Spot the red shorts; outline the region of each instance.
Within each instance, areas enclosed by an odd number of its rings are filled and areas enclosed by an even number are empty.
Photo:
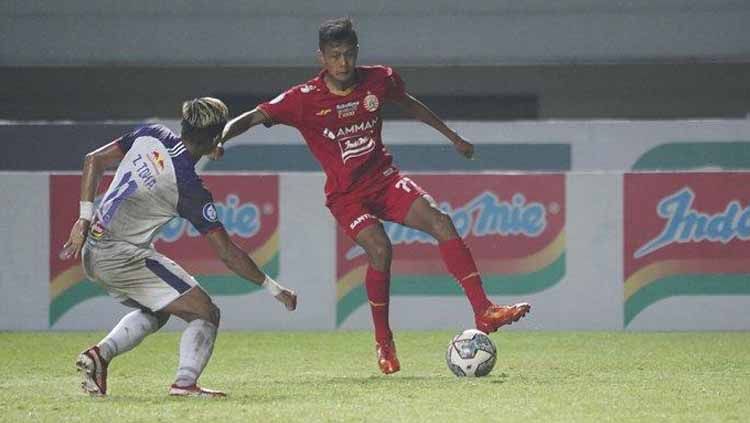
[[[353,241],[359,232],[365,228],[380,222],[380,219],[399,223],[403,223],[412,204],[416,200],[427,195],[425,191],[408,177],[403,176],[397,171],[383,180],[370,184],[356,191],[337,197],[333,200],[329,200],[327,206],[342,229]]]

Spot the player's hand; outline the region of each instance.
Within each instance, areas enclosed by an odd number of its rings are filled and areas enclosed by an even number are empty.
[[[291,290],[284,288],[281,293],[274,297],[285,306],[287,310],[292,311],[296,310],[297,302],[297,296],[295,292]]]
[[[71,230],[69,238],[63,247],[63,248],[59,254],[59,259],[66,260],[72,258],[78,258],[84,242],[85,242],[90,224],[89,220],[81,219],[79,218],[73,226]]]
[[[219,160],[223,157],[224,153],[223,143],[218,143],[211,152],[208,156],[210,160]]]
[[[473,144],[464,139],[460,136],[456,135],[452,141],[457,152],[466,158],[471,159],[474,155],[474,148]]]

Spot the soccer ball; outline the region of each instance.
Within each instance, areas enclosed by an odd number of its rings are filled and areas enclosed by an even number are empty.
[[[475,329],[468,329],[454,337],[450,343],[446,355],[446,362],[448,367],[454,375],[461,377],[465,376],[472,377],[479,377],[488,375],[495,365],[497,349],[495,345],[489,337],[484,333]]]

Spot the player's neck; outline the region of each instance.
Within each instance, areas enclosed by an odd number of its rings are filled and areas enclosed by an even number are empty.
[[[335,79],[326,73],[323,78],[326,85],[329,90],[332,94],[343,96],[350,94],[356,87],[358,83],[358,73],[355,71],[354,75],[349,81],[345,82],[341,82]]]
[[[201,158],[203,154],[199,153],[193,145],[189,142],[185,142],[184,138],[183,140],[183,144],[185,147],[188,153],[191,157],[193,162],[196,163]]]

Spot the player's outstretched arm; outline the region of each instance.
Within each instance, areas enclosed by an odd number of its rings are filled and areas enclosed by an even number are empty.
[[[124,156],[118,144],[119,139],[88,153],[85,157],[81,181],[80,216],[73,226],[68,240],[64,245],[59,255],[61,259],[78,258],[94,214],[94,207],[93,202],[98,185],[105,170],[117,166]]]
[[[438,117],[430,108],[420,101],[407,93],[402,97],[390,100],[398,105],[407,113],[411,116],[425,123],[438,131],[451,141],[458,152],[466,158],[472,158],[474,151],[474,146],[446,125],[443,120]]]
[[[250,257],[232,241],[226,231],[222,228],[215,230],[205,235],[216,253],[229,269],[240,276],[254,283],[263,287],[290,311],[295,310],[297,303],[297,296],[295,292],[282,286],[261,271]]]
[[[244,113],[230,120],[225,126],[222,135],[222,142],[225,142],[232,138],[245,132],[256,125],[270,122],[270,118],[261,110],[258,107],[252,110]]]
[[[223,130],[221,139],[213,150],[208,156],[212,160],[218,160],[223,156],[224,152],[223,146],[228,140],[245,132],[256,125],[264,123],[270,123],[270,118],[262,111],[258,107],[252,110],[244,113],[228,122],[225,126]]]

